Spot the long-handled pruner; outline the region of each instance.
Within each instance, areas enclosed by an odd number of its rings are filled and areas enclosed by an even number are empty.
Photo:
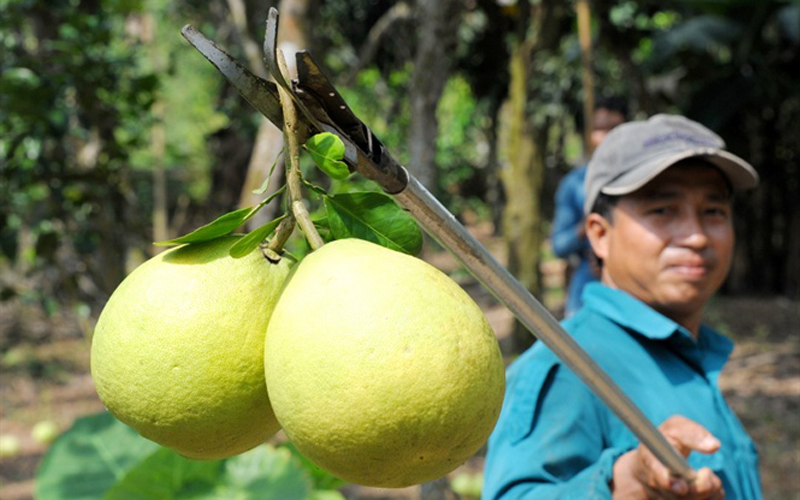
[[[492,256],[455,218],[432,194],[391,157],[386,148],[363,122],[356,117],[307,51],[296,53],[297,79],[287,82],[279,69],[276,56],[278,13],[274,8],[269,11],[264,48],[267,66],[278,85],[288,90],[301,114],[299,119],[302,123],[300,134],[308,136],[325,131],[335,133],[345,144],[345,162],[350,169],[376,182],[416,219],[428,233],[445,247],[537,337],[583,380],[592,391],[603,401],[673,474],[690,481],[694,479],[695,473],[684,459],[618,386],[571,337],[541,303]],[[220,71],[246,100],[278,127],[283,128],[283,119],[277,86],[253,74],[190,25],[181,30],[184,37]]]

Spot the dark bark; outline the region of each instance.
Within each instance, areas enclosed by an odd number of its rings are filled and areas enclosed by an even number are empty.
[[[438,134],[437,105],[454,63],[454,55],[457,39],[456,35],[462,7],[460,0],[418,0],[415,13],[418,25],[417,51],[415,57],[410,93],[411,120],[408,140],[409,156],[409,170],[420,182],[433,192],[437,192],[437,180],[435,164],[436,140]]]

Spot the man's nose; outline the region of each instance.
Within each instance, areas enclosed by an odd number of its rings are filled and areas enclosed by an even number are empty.
[[[703,223],[702,216],[694,211],[689,211],[681,222],[680,227],[679,237],[681,244],[694,249],[701,249],[706,247],[709,243],[709,238],[707,233],[707,229]]]

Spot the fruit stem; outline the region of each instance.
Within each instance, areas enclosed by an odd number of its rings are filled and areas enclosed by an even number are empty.
[[[288,151],[286,158],[287,180],[288,194],[291,202],[290,207],[291,212],[298,225],[305,235],[312,249],[315,250],[324,245],[324,241],[316,229],[302,200],[301,181],[301,174],[299,165],[300,151],[298,140],[298,126],[297,113],[291,96],[287,90],[278,84],[278,89],[284,117],[284,138]],[[278,65],[285,78],[289,75],[282,51],[278,49],[276,52]]]
[[[275,255],[279,255],[294,230],[295,224],[295,220],[293,216],[289,216],[282,220],[279,224],[274,236],[267,247],[268,252],[273,252],[266,256],[272,260],[275,260]]]

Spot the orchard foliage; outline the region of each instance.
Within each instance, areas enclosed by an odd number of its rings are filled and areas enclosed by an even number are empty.
[[[151,107],[158,101],[164,110],[170,227],[175,236],[235,207],[258,117],[178,35],[179,27],[191,21],[240,56],[241,44],[226,26],[230,21],[226,3],[150,2],[139,0],[100,2],[59,2],[4,1],[0,26],[4,54],[0,82],[0,189],[6,202],[0,208],[0,256],[23,275],[16,285],[4,282],[2,295],[51,305],[85,303],[95,308],[125,275],[125,261],[148,249],[153,201],[151,133],[155,124]],[[743,257],[735,268],[730,287],[797,294],[799,269],[796,210],[791,205],[800,188],[797,72],[800,37],[800,6],[793,2],[745,0],[727,3],[687,0],[662,3],[615,0],[594,3],[595,68],[599,94],[626,94],[636,117],[663,111],[682,112],[718,130],[736,152],[754,161],[765,182],[741,228]],[[497,169],[503,167],[496,142],[497,110],[507,91],[509,46],[514,43],[513,21],[520,11],[486,0],[473,3],[463,11],[456,57],[457,71],[438,105],[440,122],[436,158],[439,197],[457,214],[467,208],[484,215],[502,210]],[[550,213],[552,191],[561,174],[581,158],[579,138],[581,99],[579,53],[573,17],[563,20],[559,50],[535,54],[529,115],[535,124],[549,126],[544,214]],[[413,14],[392,24],[381,37],[374,55],[342,90],[345,98],[401,162],[407,161],[408,96],[415,41]],[[345,2],[322,2],[313,10],[312,51],[322,56],[334,79],[348,77],[374,24],[396,3],[390,0]],[[262,38],[265,6],[246,3],[253,40]]]
[[[192,461],[139,436],[134,430],[116,420],[108,413],[79,418],[73,427],[57,440],[40,466],[37,479],[36,498],[43,500],[153,499],[172,500],[194,499],[287,500],[343,500],[343,496],[335,490],[342,482],[310,463],[289,445],[278,447],[263,445],[230,459],[214,461]]]

